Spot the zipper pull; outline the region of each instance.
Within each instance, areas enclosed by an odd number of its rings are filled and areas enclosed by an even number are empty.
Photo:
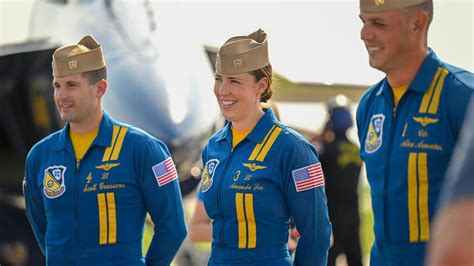
[[[80,165],[80,161],[82,160],[78,159],[76,161],[76,169],[78,169]]]

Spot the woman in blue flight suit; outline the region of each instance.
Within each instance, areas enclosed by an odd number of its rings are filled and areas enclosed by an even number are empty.
[[[239,36],[229,39],[219,50],[217,57],[214,92],[222,113],[228,122],[225,127],[210,138],[203,151],[202,157],[204,165],[201,183],[204,204],[207,214],[213,221],[213,235],[210,265],[326,265],[331,232],[324,189],[324,177],[315,149],[301,135],[279,122],[271,109],[262,109],[261,102],[265,102],[271,98],[272,71],[268,56],[268,45],[266,32],[260,29],[247,36]],[[287,245],[290,217],[294,218],[297,228],[301,235],[294,260],[290,256]]]

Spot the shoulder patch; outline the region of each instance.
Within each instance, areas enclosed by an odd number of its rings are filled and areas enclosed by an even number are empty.
[[[201,177],[201,188],[202,192],[206,192],[212,186],[214,174],[219,163],[219,159],[211,159],[206,162]]]
[[[324,185],[324,175],[322,170],[321,163],[317,163],[312,165],[293,170],[292,173],[293,180],[295,184],[296,191],[299,192],[314,188],[319,187]]]
[[[43,189],[44,195],[48,198],[52,199],[60,196],[64,193],[66,189],[64,179],[64,175],[67,168],[64,166],[50,166],[44,170]]]
[[[365,142],[365,151],[368,153],[372,153],[376,151],[381,147],[382,143],[383,129],[383,125],[385,117],[383,114],[376,114],[371,117],[367,134]]]
[[[159,187],[163,186],[169,183],[178,178],[178,176],[176,168],[174,163],[171,157],[168,157],[168,158],[152,167],[152,170],[154,174]]]

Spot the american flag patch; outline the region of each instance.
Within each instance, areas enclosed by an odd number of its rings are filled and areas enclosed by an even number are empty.
[[[312,165],[297,169],[292,171],[292,174],[297,192],[303,191],[324,185],[324,177],[323,172],[321,167],[321,163],[317,163]]]
[[[178,178],[178,176],[175,165],[171,157],[168,158],[162,162],[153,166],[152,169],[153,171],[158,184],[160,187]]]

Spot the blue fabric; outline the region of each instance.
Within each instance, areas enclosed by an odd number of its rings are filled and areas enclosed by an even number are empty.
[[[330,111],[330,118],[331,128],[334,132],[338,133],[342,133],[347,131],[347,130],[353,126],[353,122],[352,117],[348,109],[344,107],[335,107],[337,108],[332,108]]]
[[[165,144],[140,129],[114,121],[105,111],[98,135],[77,168],[72,145],[68,135],[69,125],[38,142],[30,151],[26,160],[25,183],[25,195],[27,215],[37,239],[49,265],[92,265],[111,262],[120,257],[120,261],[127,261],[127,265],[144,265],[141,244],[146,213],[149,212],[155,225],[155,233],[145,260],[148,265],[169,265],[186,235],[186,229],[178,179],[159,187],[151,167],[171,156]],[[99,210],[104,210],[105,226],[105,244],[100,244]],[[44,171],[49,168],[48,172],[62,184],[63,189],[54,188],[50,192],[44,187],[54,183]],[[125,133],[122,148],[119,147],[120,134],[112,134],[116,131]],[[116,241],[113,241],[113,227],[115,223]],[[100,202],[105,203],[99,208]],[[115,219],[111,217],[115,212]]]
[[[297,192],[291,171],[319,162],[316,151],[300,134],[278,122],[272,110],[267,110],[251,132],[233,149],[230,123],[210,138],[202,154],[204,165],[201,187],[206,212],[213,221],[213,238],[210,265],[291,265],[287,244],[290,215],[294,218],[297,228],[301,235],[296,252],[294,263],[298,265],[326,265],[331,228],[328,216],[326,197],[322,186]],[[251,213],[255,214],[256,244],[252,247],[249,235],[252,222]],[[239,230],[243,231],[243,245],[239,247]],[[242,220],[238,221],[238,206],[245,215]],[[253,152],[260,149],[259,155],[265,158],[252,157]],[[272,136],[281,129],[272,145]],[[268,153],[263,156],[265,148]],[[244,226],[239,228],[239,223]]]
[[[458,142],[449,167],[446,174],[446,184],[443,188],[443,196],[442,203],[445,204],[467,198],[474,198],[474,165],[473,161],[474,151],[474,97],[471,97],[470,104],[466,116],[459,142]]]
[[[444,179],[445,173],[461,128],[468,103],[473,91],[473,83],[466,83],[465,80],[473,80],[473,73],[442,63],[431,49],[414,79],[401,99],[396,109],[394,108],[390,86],[386,78],[372,87],[362,96],[357,111],[358,136],[361,147],[360,154],[366,165],[367,177],[371,187],[372,205],[374,216],[374,230],[376,241],[383,241],[388,244],[387,250],[394,243],[410,245],[409,204],[408,182],[409,174],[409,158],[412,158],[412,172],[416,177],[413,198],[417,205],[426,201],[428,205],[428,214],[429,222],[434,217]],[[427,199],[421,199],[418,189],[420,185],[420,176],[427,174]],[[407,256],[411,253],[413,257],[423,256],[423,250],[409,249]],[[440,73],[447,73],[444,79],[435,75],[440,68]],[[418,210],[412,209],[418,219],[422,219]],[[436,90],[429,90],[432,81]],[[413,242],[425,242],[419,238]],[[424,157],[427,163],[423,167]]]

